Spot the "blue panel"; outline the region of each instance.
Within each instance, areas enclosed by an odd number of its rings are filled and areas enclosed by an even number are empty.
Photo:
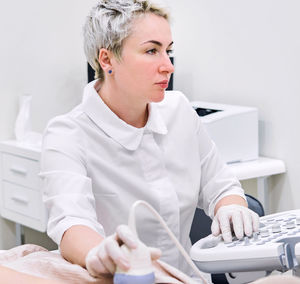
[[[153,272],[152,273],[144,275],[135,275],[116,273],[114,276],[113,283],[116,284],[154,284],[155,282],[155,276]]]

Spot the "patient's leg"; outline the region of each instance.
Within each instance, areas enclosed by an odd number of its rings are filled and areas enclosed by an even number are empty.
[[[0,275],[1,283],[4,284],[21,284],[19,283],[26,284],[63,284],[63,282],[60,282],[52,280],[45,279],[34,276],[19,272],[16,271],[6,267],[0,266]]]

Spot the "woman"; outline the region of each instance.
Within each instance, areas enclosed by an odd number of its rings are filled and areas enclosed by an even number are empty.
[[[41,175],[45,178],[44,199],[49,212],[48,234],[60,247],[62,255],[71,262],[86,267],[91,274],[95,276],[114,274],[116,264],[123,269],[129,269],[129,262],[118,247],[121,242],[133,249],[136,245],[136,240],[128,227],[118,225],[126,224],[130,207],[138,199],[147,200],[159,213],[187,251],[190,247],[189,233],[196,206],[201,207],[213,220],[212,230],[215,235],[222,233],[225,241],[231,241],[231,225],[238,239],[258,229],[258,216],[247,208],[244,194],[237,179],[232,175],[220,158],[214,144],[207,135],[197,115],[181,92],[164,93],[174,68],[169,59],[173,43],[167,12],[147,0],[101,0],[91,11],[84,28],[85,51],[88,61],[95,70],[97,80],[90,83],[85,89],[82,103],[69,113],[55,118],[48,125],[44,135]],[[150,213],[141,209],[137,218],[139,237],[147,245],[161,249],[163,260],[187,273],[192,274],[167,235]],[[152,258],[159,258],[159,251],[152,249]]]

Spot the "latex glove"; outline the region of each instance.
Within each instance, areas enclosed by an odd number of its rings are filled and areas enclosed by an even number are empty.
[[[213,236],[217,236],[221,233],[225,243],[232,242],[232,228],[235,235],[238,239],[243,239],[244,235],[251,236],[253,232],[258,231],[259,227],[259,216],[255,212],[251,210],[246,207],[234,204],[230,205],[226,205],[219,208],[213,220],[211,228]]]
[[[129,259],[127,259],[125,255],[120,248],[121,245],[124,244],[130,249],[136,249],[139,241],[127,225],[121,225],[116,228],[116,233],[112,235],[105,238],[99,245],[95,247],[90,250],[86,257],[86,267],[88,271],[92,276],[97,277],[113,275],[116,269],[116,265],[122,269],[126,271],[130,268]],[[152,260],[155,260],[159,258],[161,254],[161,250],[154,248],[149,248]]]

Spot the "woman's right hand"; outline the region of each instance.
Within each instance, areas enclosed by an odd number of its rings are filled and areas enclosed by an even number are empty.
[[[88,271],[92,276],[96,277],[113,275],[116,270],[116,266],[125,271],[130,270],[130,265],[129,261],[121,250],[120,245],[125,244],[129,249],[133,249],[137,248],[139,240],[135,236],[128,226],[124,225],[119,225],[116,230],[116,233],[106,238],[97,246],[91,249],[87,255],[86,260],[86,267]],[[159,249],[149,248],[152,260],[158,259],[160,257],[161,253]]]

